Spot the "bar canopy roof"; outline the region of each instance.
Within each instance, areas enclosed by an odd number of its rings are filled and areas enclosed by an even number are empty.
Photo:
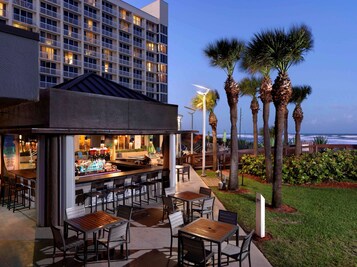
[[[2,133],[17,133],[24,132],[43,134],[161,134],[177,133],[177,105],[164,104],[149,97],[92,73],[87,73],[51,88],[40,90],[40,98],[39,102],[25,103],[0,109],[0,126]]]

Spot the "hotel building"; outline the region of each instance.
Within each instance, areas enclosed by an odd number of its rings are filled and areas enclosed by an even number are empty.
[[[0,22],[20,28],[39,33],[40,37],[39,52],[39,88],[48,88],[88,72],[93,72],[127,87],[164,103],[168,101],[168,54],[168,6],[166,2],[158,0],[140,9],[120,0],[0,0]]]

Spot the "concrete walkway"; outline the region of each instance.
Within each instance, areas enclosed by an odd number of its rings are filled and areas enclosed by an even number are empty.
[[[34,210],[28,210],[13,212],[8,210],[4,207],[0,207],[0,266],[83,266],[82,262],[76,260],[70,255],[64,263],[60,253],[55,259],[54,264],[52,264],[52,235],[49,228],[40,228],[36,227],[34,217]],[[116,253],[116,259],[111,261],[111,266],[177,266],[177,241],[174,242],[174,249],[173,256],[169,258],[170,238],[170,232],[168,220],[161,222],[162,210],[162,204],[160,202],[142,206],[148,210],[148,216],[136,219],[132,224],[131,231],[131,241],[129,245],[129,260],[125,261],[119,260]],[[191,169],[191,180],[183,182],[181,180],[177,185],[177,191],[198,191],[200,186],[206,186],[200,177]],[[251,252],[252,266],[256,266],[263,267],[271,265],[252,242]],[[216,199],[214,208],[215,218],[218,218],[218,209],[225,209],[218,199]],[[87,263],[90,266],[107,266],[107,260],[102,260],[98,262]],[[249,266],[248,260],[245,260],[241,266]],[[228,266],[238,266],[238,262],[232,262]],[[241,229],[240,233],[242,236],[243,232]],[[224,256],[223,262],[226,261]]]

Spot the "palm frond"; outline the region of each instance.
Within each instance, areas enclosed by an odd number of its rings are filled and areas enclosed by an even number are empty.
[[[305,85],[301,85],[303,86],[293,86],[292,89],[292,93],[290,101],[290,103],[300,104],[312,93],[312,89],[311,86]]]
[[[253,76],[249,78],[244,78],[239,84],[240,92],[241,96],[251,96],[252,98],[256,98],[257,93],[258,94],[260,87],[262,83],[262,78],[258,78]]]

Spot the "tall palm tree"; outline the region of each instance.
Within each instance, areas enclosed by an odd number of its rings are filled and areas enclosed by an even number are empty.
[[[295,107],[293,113],[293,118],[295,122],[295,154],[296,156],[300,156],[302,152],[300,135],[301,125],[303,118],[303,113],[302,109],[301,104],[311,93],[312,90],[310,86],[304,85],[302,86],[296,86],[292,87],[292,94],[290,102],[295,104]]]
[[[210,90],[207,94],[205,98],[206,100],[206,108],[209,113],[209,123],[212,129],[212,134],[213,142],[212,140],[213,160],[213,170],[216,171],[217,169],[217,128],[218,120],[214,112],[214,110],[217,105],[218,101],[220,98],[219,94],[217,90]],[[198,94],[192,99],[191,104],[191,108],[196,109],[203,110],[203,96],[202,94]]]
[[[286,107],[289,102],[292,92],[292,87],[288,74],[288,70],[292,65],[296,65],[304,60],[304,55],[313,48],[313,40],[311,32],[306,25],[294,26],[287,31],[280,29],[271,30],[256,34],[251,42],[251,46],[258,50],[257,60],[263,62],[271,62],[273,67],[279,72],[274,82],[272,92],[273,102],[276,110],[275,119],[275,135],[274,158],[273,181],[272,204],[273,208],[279,208],[282,204],[282,193],[281,189],[282,185],[283,144],[282,136],[284,128],[284,116]]]
[[[247,46],[242,63],[242,68],[249,71],[251,73],[255,73],[260,72],[263,77],[259,92],[261,100],[263,104],[263,139],[265,159],[265,174],[267,182],[272,182],[272,169],[271,146],[271,139],[269,123],[270,104],[272,101],[272,97],[271,93],[272,89],[272,82],[270,77],[270,73],[272,66],[272,64],[270,60],[263,61],[259,56],[260,52],[261,52],[260,48],[256,46],[256,44],[249,43]]]
[[[227,75],[227,78],[224,86],[230,111],[231,133],[231,151],[229,186],[229,190],[235,190],[239,188],[238,179],[238,147],[237,124],[237,119],[238,115],[237,106],[239,98],[239,87],[232,76],[237,63],[241,57],[245,47],[243,42],[234,38],[232,39],[221,39],[213,43],[208,44],[204,51],[205,55],[210,59],[210,65],[223,69]]]
[[[239,85],[241,92],[241,96],[249,96],[252,98],[250,106],[252,112],[253,124],[253,146],[254,156],[258,155],[258,132],[257,117],[259,109],[259,104],[257,99],[257,95],[259,91],[262,80],[261,78],[257,78],[253,76],[250,78],[244,78],[239,84]]]

